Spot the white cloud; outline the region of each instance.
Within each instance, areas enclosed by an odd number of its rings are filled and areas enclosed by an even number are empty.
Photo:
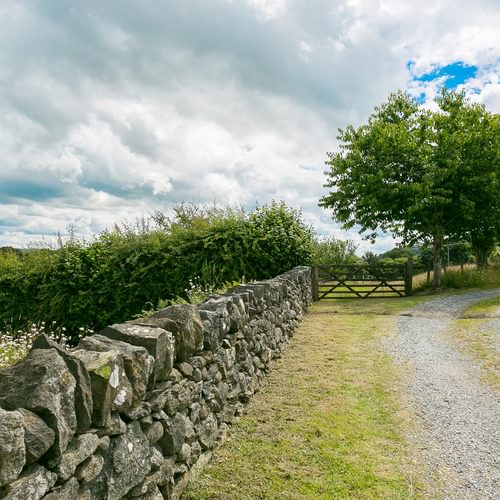
[[[307,63],[309,60],[311,56],[315,51],[316,49],[316,45],[314,41],[300,40],[299,43],[299,49],[298,53],[300,58],[305,62]]]
[[[277,17],[282,16],[286,13],[287,9],[287,0],[246,0],[249,5],[255,10],[259,18],[264,21],[268,21],[272,19]]]
[[[98,5],[77,0],[68,5],[6,1],[0,7],[0,149],[2,161],[0,172],[0,244],[20,244],[74,225],[85,238],[124,218],[131,219],[154,208],[167,209],[182,201],[254,204],[281,198],[302,210],[321,233],[344,235],[317,204],[324,191],[323,163],[327,152],[336,149],[337,128],[364,122],[375,105],[382,103],[390,92],[405,87],[417,95],[424,90],[429,97],[438,90],[439,82],[414,82],[405,65],[412,59],[415,75],[458,61],[479,66],[478,74],[466,84],[475,97],[496,112],[500,111],[499,52],[500,9],[494,1],[444,0],[423,5],[415,0],[404,2],[393,0],[287,0],[166,0],[154,3],[112,0]],[[393,240],[385,238],[375,248],[384,250]]]
[[[63,182],[68,183],[76,183],[82,174],[82,165],[81,161],[75,153],[73,147],[74,146],[66,146],[61,151],[51,155],[44,155],[43,162],[41,168],[53,174]]]

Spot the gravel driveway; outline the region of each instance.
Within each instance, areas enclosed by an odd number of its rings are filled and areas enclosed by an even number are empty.
[[[500,295],[500,289],[496,289],[453,296],[437,298],[403,313],[398,320],[397,334],[390,338],[391,344],[386,346],[398,363],[408,364],[408,396],[416,421],[414,440],[428,466],[428,472],[440,478],[442,483],[435,495],[441,498],[466,499],[485,499],[500,498],[500,395],[480,382],[481,371],[476,362],[456,351],[439,336],[466,307],[479,300]],[[500,328],[495,334],[500,337]]]

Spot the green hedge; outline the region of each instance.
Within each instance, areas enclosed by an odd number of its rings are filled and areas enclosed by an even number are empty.
[[[90,244],[70,243],[55,251],[37,250],[25,252],[14,259],[10,256],[0,256],[0,309],[0,320],[16,327],[27,321],[55,321],[66,327],[70,338],[76,338],[79,327],[99,329],[111,323],[127,320],[161,299],[184,296],[189,280],[197,276],[203,284],[218,285],[244,277],[248,280],[268,278],[284,272],[297,265],[310,263],[312,230],[303,223],[299,212],[288,207],[283,203],[274,202],[249,214],[231,211],[196,218],[182,224],[173,223],[166,228],[143,231],[119,230],[103,233]]]

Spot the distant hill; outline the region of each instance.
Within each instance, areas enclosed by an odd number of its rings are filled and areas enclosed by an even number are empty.
[[[11,252],[17,253],[21,253],[22,251],[23,250],[19,249],[9,246],[2,246],[4,247],[0,247],[0,254]]]

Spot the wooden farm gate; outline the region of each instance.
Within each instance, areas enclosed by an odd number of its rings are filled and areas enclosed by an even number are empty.
[[[369,264],[351,265],[313,265],[313,300],[334,299],[400,297],[412,295],[412,285],[413,265],[410,258],[406,264],[399,265],[374,266]]]

